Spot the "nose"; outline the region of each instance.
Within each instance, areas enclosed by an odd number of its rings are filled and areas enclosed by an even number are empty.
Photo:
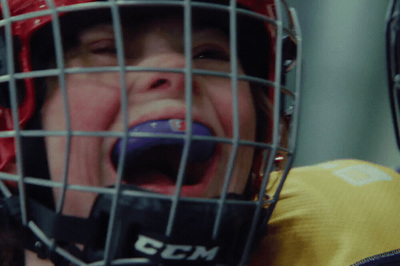
[[[166,53],[162,54],[159,54],[148,57],[136,64],[138,67],[149,68],[158,68],[153,71],[145,72],[130,72],[133,74],[128,74],[128,82],[134,91],[139,93],[146,92],[162,91],[167,92],[183,92],[185,87],[185,75],[183,72],[185,65],[185,58],[183,54],[175,53]]]

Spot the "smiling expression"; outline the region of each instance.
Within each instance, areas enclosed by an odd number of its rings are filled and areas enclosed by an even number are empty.
[[[184,73],[160,72],[140,72],[130,71],[125,73],[125,80],[121,84],[121,76],[119,72],[66,74],[66,85],[71,129],[75,131],[124,131],[124,126],[121,105],[121,86],[127,89],[127,117],[130,128],[148,121],[168,119],[185,119],[187,107],[185,96],[185,77]],[[167,17],[148,20],[134,26],[123,27],[125,64],[131,66],[181,69],[185,67],[183,24],[181,19]],[[232,81],[228,78],[208,75],[192,74],[192,121],[205,125],[218,137],[232,138],[234,134]],[[117,140],[113,138],[73,136],[71,143],[68,176],[68,183],[89,186],[107,186],[115,184],[117,177],[116,169],[110,158],[110,152]],[[78,36],[78,44],[72,49],[66,52],[66,66],[73,68],[111,66],[118,66],[112,23],[96,24],[81,31]],[[215,197],[221,194],[232,150],[232,144],[217,144],[214,154],[205,162],[189,165],[185,175],[192,181],[183,185],[180,195],[191,197]],[[192,33],[192,68],[228,73],[231,72],[229,36],[219,28],[205,27],[195,27]],[[249,84],[244,81],[238,81],[238,111],[240,139],[255,141],[256,121],[255,109]],[[66,126],[62,92],[57,82],[49,81],[49,93],[42,110],[43,126],[44,130],[65,130]],[[175,179],[155,169],[148,169],[133,177],[127,177],[124,181],[159,193],[168,194],[175,194]],[[233,170],[230,177],[229,192],[243,193],[251,170],[254,150],[250,147],[240,146],[237,151]],[[51,177],[54,181],[61,181],[63,173],[67,139],[63,137],[46,137],[46,145]],[[69,191],[63,212],[70,214],[87,216],[95,196],[87,193]],[[174,164],[179,164],[180,159],[176,152],[170,151],[172,155],[163,157],[175,157]],[[243,73],[241,65],[238,72]],[[162,151],[169,154],[167,149]]]

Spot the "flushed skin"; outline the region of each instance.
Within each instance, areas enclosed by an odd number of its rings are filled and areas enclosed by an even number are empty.
[[[120,75],[116,73],[88,73],[67,75],[66,80],[72,130],[97,131],[123,131],[123,126],[120,105]],[[168,119],[185,119],[186,106],[185,99],[184,75],[177,73],[145,73],[132,72],[126,74],[126,83],[128,99],[128,119],[130,128],[146,121]],[[173,19],[165,19],[154,21],[139,28],[125,30],[134,38],[126,40],[125,49],[128,64],[143,67],[183,68],[185,63],[182,47],[183,30],[181,21]],[[192,119],[206,125],[219,137],[232,137],[233,128],[232,119],[232,100],[231,80],[224,78],[195,75],[193,79]],[[117,173],[110,161],[109,153],[116,139],[74,137],[71,145],[69,174],[71,183],[75,184],[95,186],[107,186],[115,183]],[[68,54],[67,67],[111,66],[117,64],[116,56],[112,51],[114,44],[112,25],[98,25],[81,33],[79,46]],[[197,69],[205,69],[225,72],[229,71],[229,42],[218,29],[205,29],[193,32],[193,67]],[[205,165],[207,169],[199,183],[182,187],[182,195],[192,197],[217,197],[220,193],[231,150],[230,145],[217,145],[217,152]],[[249,85],[245,82],[239,82],[239,93],[240,135],[245,140],[255,140],[255,112]],[[64,130],[65,126],[62,106],[62,91],[58,88],[53,88],[43,107],[43,127],[47,130]],[[252,148],[241,147],[238,153],[229,192],[243,193],[251,167],[253,152]],[[48,137],[46,143],[51,174],[55,181],[61,181],[66,146],[64,138]],[[133,183],[156,192],[172,195],[175,191],[175,183],[159,173],[151,172],[134,178]],[[71,203],[66,202],[65,212],[76,215],[76,205],[84,209],[83,202],[87,203],[86,210],[79,215],[86,215],[90,209],[91,201],[82,199],[83,195],[78,196],[74,194],[70,195]],[[87,172],[81,169],[88,169],[87,165],[91,165]]]

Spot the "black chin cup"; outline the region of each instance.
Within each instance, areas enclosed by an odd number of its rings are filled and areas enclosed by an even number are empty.
[[[256,207],[252,202],[245,202],[243,196],[234,194],[228,195],[228,201],[224,207],[220,222],[217,236],[213,238],[214,226],[219,207],[217,199],[208,202],[191,199],[182,199],[178,202],[171,232],[167,237],[166,233],[173,201],[168,198],[161,198],[159,194],[152,193],[133,186],[123,186],[121,190],[135,192],[137,196],[130,196],[123,192],[119,197],[117,207],[115,212],[111,243],[107,258],[113,261],[113,265],[163,265],[168,266],[177,265],[238,265],[242,261]],[[93,207],[89,219],[57,214],[52,210],[33,200],[27,201],[29,220],[36,224],[46,237],[53,240],[54,246],[47,246],[40,240],[30,228],[22,225],[20,205],[18,196],[0,199],[0,229],[13,235],[13,245],[36,252],[40,258],[50,258],[57,266],[70,265],[69,261],[56,252],[55,247],[61,247],[80,260],[102,266],[105,258],[105,244],[109,229],[110,213],[114,195],[104,194],[98,197]],[[271,209],[262,209],[255,231],[253,245],[257,244],[266,234],[266,222]],[[75,244],[81,244],[85,247],[83,251]],[[122,264],[117,264],[119,259],[123,260]],[[143,262],[138,264],[138,260]]]
[[[113,259],[136,258],[147,258],[151,265],[237,265],[241,259],[252,221],[255,209],[255,204],[227,204],[224,208],[221,220],[219,232],[214,240],[212,236],[218,208],[218,204],[192,201],[180,201],[177,207],[171,234],[166,237],[166,233],[172,202],[168,199],[149,197],[126,196],[120,195],[114,222],[111,246],[109,256]],[[85,249],[85,255],[88,262],[100,261],[104,259],[105,243],[109,222],[112,199],[112,195],[100,195],[96,201],[93,207],[90,219],[96,221],[97,231],[94,239]],[[265,235],[266,226],[260,224],[261,232],[256,232],[257,237],[260,238]],[[264,220],[267,211],[263,211],[260,221]],[[131,185],[128,190],[132,190]],[[233,197],[242,197],[237,195]]]

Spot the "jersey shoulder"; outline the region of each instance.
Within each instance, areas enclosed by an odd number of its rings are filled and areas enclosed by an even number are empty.
[[[400,231],[397,226],[400,219],[400,175],[391,169],[364,161],[352,160],[337,160],[305,167],[293,168],[288,176],[282,191],[280,198],[268,225],[268,234],[264,242],[264,251],[269,257],[269,264],[278,265],[350,265],[365,258],[400,248]]]
[[[299,178],[321,177],[330,178],[338,178],[354,186],[360,186],[381,181],[389,181],[400,182],[400,174],[387,167],[364,161],[350,159],[348,160],[338,160],[326,162],[310,166],[294,168],[292,169],[291,174]]]

